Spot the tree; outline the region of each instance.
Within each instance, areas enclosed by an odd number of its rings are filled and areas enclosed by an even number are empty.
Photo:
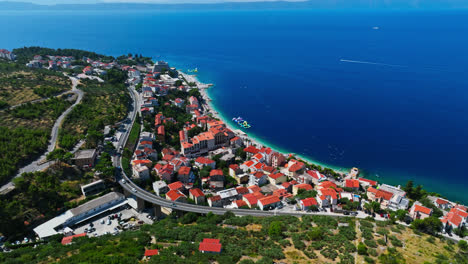
[[[413,190],[413,186],[414,184],[412,180],[408,180],[405,187],[403,187],[403,189],[407,194],[407,196],[411,198],[412,196]]]
[[[280,239],[282,236],[282,232],[283,226],[282,222],[278,221],[272,221],[269,226],[268,232],[269,236],[275,239]]]
[[[423,219],[416,219],[416,220],[412,222],[411,226],[412,228],[425,233],[433,235],[437,235],[441,230],[442,232],[443,225],[441,221],[437,218],[433,216]]]
[[[361,241],[358,245],[357,250],[359,255],[367,255],[367,248]]]
[[[458,247],[463,251],[464,251],[468,250],[468,243],[464,240],[460,240],[458,243]]]

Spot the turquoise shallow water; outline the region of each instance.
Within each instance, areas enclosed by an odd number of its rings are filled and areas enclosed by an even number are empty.
[[[468,67],[468,13],[459,11],[397,11],[393,12],[371,11],[324,11],[304,10],[198,11],[85,11],[28,11],[20,12],[0,11],[0,48],[11,48],[34,45],[85,49],[112,55],[119,55],[131,52],[163,58],[184,69],[198,67],[200,80],[217,84],[210,92],[215,106],[227,118],[242,116],[253,125],[249,133],[287,152],[294,152],[324,164],[329,164],[339,168],[360,167],[368,177],[395,184],[404,184],[409,178],[431,190],[439,192],[451,199],[468,202],[464,187],[468,185],[464,167],[468,162],[468,90],[468,82],[464,73]]]

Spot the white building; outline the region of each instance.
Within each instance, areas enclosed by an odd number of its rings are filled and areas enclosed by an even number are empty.
[[[75,208],[71,209],[60,215],[34,228],[34,232],[41,238],[47,237],[61,233],[63,233],[65,228],[77,224],[107,211],[113,210],[126,204],[127,201],[122,193],[112,192],[100,197],[92,200]]]

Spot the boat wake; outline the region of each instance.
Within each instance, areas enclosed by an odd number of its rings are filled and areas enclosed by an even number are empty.
[[[395,67],[406,68],[407,66],[402,65],[390,64],[374,62],[362,61],[354,60],[340,59],[340,62],[351,63],[363,64],[376,65],[382,66]]]

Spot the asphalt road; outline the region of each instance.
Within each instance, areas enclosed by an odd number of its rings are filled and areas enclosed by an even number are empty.
[[[277,210],[267,211],[248,209],[230,209],[197,205],[170,201],[149,192],[141,188],[137,185],[133,183],[123,170],[119,170],[121,171],[116,175],[116,179],[122,187],[122,188],[131,193],[135,196],[150,203],[177,210],[206,214],[210,212],[220,215],[224,214],[228,211],[232,212],[236,215],[241,216],[263,216],[286,215],[300,216],[313,214],[318,215],[341,216],[346,217],[346,215],[327,212],[321,212],[309,213],[301,211],[287,211]],[[126,129],[118,143],[117,149],[125,146],[130,132],[140,105],[139,95],[136,92],[133,87],[129,87],[129,91],[133,101],[131,110],[128,115],[131,121],[130,124],[126,124]],[[114,166],[121,168],[121,156],[114,156],[113,159]],[[368,216],[363,214],[362,216],[358,215],[358,217],[364,217]],[[126,183],[122,183],[122,179],[125,179]]]
[[[20,169],[14,178],[19,177],[23,173],[28,172],[32,172],[42,170],[46,168],[52,164],[50,162],[46,162],[46,158],[47,154],[54,150],[58,139],[58,135],[59,129],[63,121],[67,115],[71,112],[74,107],[80,103],[82,99],[84,94],[82,90],[76,89],[79,81],[76,77],[69,77],[72,82],[72,90],[68,92],[77,94],[77,99],[74,104],[62,113],[56,121],[51,131],[51,134],[47,151],[36,160],[25,166]],[[4,190],[6,188],[12,188],[13,184],[11,180],[10,182],[1,187],[0,190]],[[84,142],[83,140],[74,148],[73,152],[77,150]]]

